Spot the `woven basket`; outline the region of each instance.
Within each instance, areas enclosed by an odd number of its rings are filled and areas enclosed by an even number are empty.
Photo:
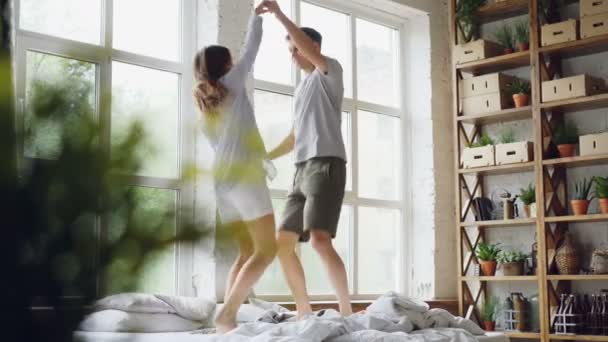
[[[564,240],[560,247],[557,250],[555,258],[559,274],[567,275],[570,274],[578,274],[580,270],[578,255],[571,238],[569,233],[566,233]]]
[[[608,274],[608,250],[595,250],[592,256],[591,267],[590,267],[594,274]]]

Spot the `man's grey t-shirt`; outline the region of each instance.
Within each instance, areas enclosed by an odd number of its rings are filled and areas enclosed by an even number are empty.
[[[295,142],[294,151],[296,163],[300,163],[316,157],[337,157],[346,161],[346,154],[341,129],[341,108],[344,94],[343,75],[342,67],[337,60],[327,57],[327,74],[317,69],[304,78],[296,89],[295,98],[295,107],[294,126]]]

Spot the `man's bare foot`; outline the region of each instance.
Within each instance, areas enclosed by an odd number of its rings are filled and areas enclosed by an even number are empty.
[[[237,328],[236,320],[233,316],[232,318],[223,310],[219,312],[219,313],[216,317],[214,323],[217,330],[217,334],[222,335],[227,333]]]

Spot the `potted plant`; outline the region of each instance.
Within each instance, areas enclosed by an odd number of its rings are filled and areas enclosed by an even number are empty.
[[[524,210],[526,217],[531,218],[536,217],[535,189],[534,184],[530,183],[527,188],[521,188],[519,197],[524,205]]]
[[[477,140],[476,142],[468,145],[469,148],[472,148],[495,145],[493,140],[487,133],[483,133]]]
[[[517,51],[525,51],[529,50],[529,28],[527,20],[522,20],[515,23],[515,39],[517,43]]]
[[[595,196],[598,200],[600,209],[602,214],[608,214],[608,177],[594,177],[595,187]]]
[[[499,302],[496,297],[492,297],[485,300],[483,305],[481,314],[484,325],[485,331],[495,331],[495,326],[498,306]]]
[[[477,10],[486,3],[486,0],[458,0],[456,8],[457,27],[462,37],[464,43],[467,43],[477,38],[479,29],[479,23],[477,15]]]
[[[592,183],[593,183],[593,178],[588,182],[586,177],[582,181],[576,182],[574,184],[575,191],[573,199],[571,201],[571,206],[573,211],[575,215],[583,215],[587,214],[589,204],[593,197],[589,197]]]
[[[503,275],[508,276],[520,276],[524,274],[524,265],[525,261],[529,256],[519,251],[501,251],[498,255],[497,260],[501,265],[503,271]]]
[[[525,80],[517,79],[511,83],[509,88],[513,98],[514,103],[516,108],[524,107],[528,105],[531,92],[531,87],[529,82]]]
[[[514,143],[515,141],[515,137],[514,132],[512,128],[503,128],[505,129],[501,130],[499,140],[501,144],[505,144]]]
[[[557,127],[553,135],[552,139],[554,144],[556,144],[559,154],[561,158],[571,157],[575,155],[576,144],[578,143],[578,130],[576,126],[571,123],[567,123],[562,126]]]
[[[514,52],[515,44],[514,36],[512,31],[510,27],[505,24],[495,33],[495,38],[504,48],[503,53],[506,55]]]
[[[476,249],[476,256],[480,264],[481,269],[484,276],[494,276],[496,271],[497,261],[497,257],[501,250],[498,244],[488,244],[480,242]]]

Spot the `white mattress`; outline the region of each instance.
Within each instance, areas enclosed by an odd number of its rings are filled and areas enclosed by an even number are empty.
[[[186,332],[158,333],[121,333],[99,332],[86,332],[78,331],[74,333],[74,341],[77,342],[195,342],[209,342],[217,340],[217,335],[207,335],[198,333]],[[486,336],[477,336],[478,342],[509,342],[509,338],[504,334],[496,332],[486,333]]]
[[[194,332],[181,332],[159,333],[124,333],[102,332],[88,332],[78,331],[74,333],[74,341],[77,342],[196,342],[207,342],[216,340],[217,335],[206,335]]]

